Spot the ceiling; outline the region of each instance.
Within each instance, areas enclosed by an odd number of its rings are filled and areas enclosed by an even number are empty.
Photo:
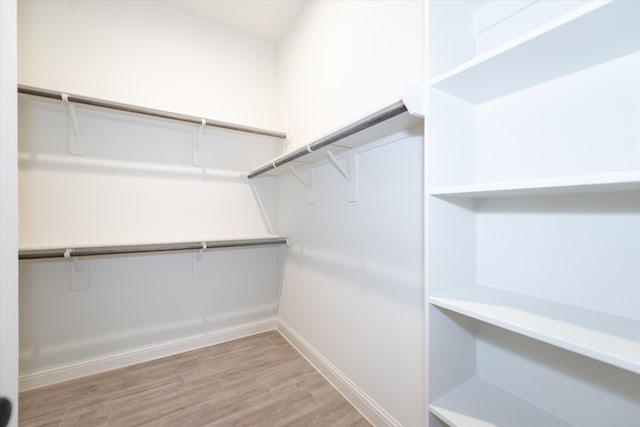
[[[304,0],[169,0],[174,5],[191,11],[217,22],[237,29],[274,43],[278,42],[281,37],[302,8],[305,2]]]

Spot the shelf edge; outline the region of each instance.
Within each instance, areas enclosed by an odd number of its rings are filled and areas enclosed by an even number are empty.
[[[284,245],[288,244],[288,238],[284,236],[269,236],[271,237],[195,241],[166,243],[138,244],[111,245],[68,247],[61,247],[34,249],[19,249],[19,260],[47,259],[73,257],[120,255],[161,252],[171,252],[193,250],[234,248],[279,245]]]

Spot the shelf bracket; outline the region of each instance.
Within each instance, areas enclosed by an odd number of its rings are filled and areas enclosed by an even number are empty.
[[[201,124],[198,129],[195,141],[193,147],[193,164],[197,166],[204,166],[204,134],[206,126],[206,119],[201,119]]]
[[[270,220],[269,215],[263,203],[257,188],[256,187],[256,182],[251,180],[247,179],[248,183],[254,197],[254,199],[259,209],[259,211],[263,220],[264,225],[267,230],[269,234],[274,234],[274,230]]]
[[[193,255],[192,267],[193,269],[193,276],[198,277],[203,276],[205,273],[204,252],[207,248],[207,243],[203,241],[202,243],[202,248],[198,249]]]
[[[73,291],[83,291],[89,289],[89,260],[80,260],[76,257],[72,257],[71,254],[73,249],[65,249],[64,258],[69,261],[69,271],[70,289]]]
[[[350,182],[351,178],[348,173],[344,170],[335,157],[331,152],[331,151],[327,150],[328,157],[331,163],[336,169],[346,180]]]
[[[69,101],[69,95],[62,93],[61,95],[62,101],[66,103],[68,107],[69,115],[69,123],[70,127],[69,136],[69,153],[78,155],[84,153],[81,138],[79,124],[75,107],[75,104]]]
[[[405,86],[404,95],[402,96],[402,100],[410,114],[417,117],[425,117],[426,104],[425,100],[427,99],[426,92],[427,91],[426,86],[417,83],[405,82]]]
[[[314,205],[315,201],[315,169],[311,168],[307,170],[307,180],[305,181],[299,173],[294,167],[290,165],[289,168],[296,179],[304,186],[307,191],[308,198],[306,203],[309,205]]]
[[[304,180],[293,166],[289,166],[289,168],[293,174],[296,179],[307,189],[311,188],[310,187],[308,183]]]
[[[280,148],[280,154],[283,155],[286,153],[288,148],[290,144],[290,140],[288,136],[282,140],[281,150]]]
[[[333,154],[327,149],[327,154],[330,162],[339,173],[346,179],[350,186],[350,196],[347,202],[356,202],[358,197],[358,184],[357,161],[356,155],[353,150],[350,150],[347,157],[348,171],[343,168]]]

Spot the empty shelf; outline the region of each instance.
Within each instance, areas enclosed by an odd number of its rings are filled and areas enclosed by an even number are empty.
[[[206,249],[213,249],[280,245],[289,243],[285,236],[270,236],[268,237],[245,238],[237,239],[205,240],[201,241],[141,244],[111,245],[45,248],[29,249],[20,249],[19,254],[19,259],[23,260],[32,259],[63,258],[67,255],[76,257],[89,256],[96,256],[129,254],[159,252],[166,252],[205,249],[202,243],[206,243]]]
[[[436,187],[431,187],[428,193],[434,196],[477,198],[546,195],[563,194],[571,194],[595,192],[632,191],[640,190],[640,171],[629,171],[616,173],[574,176],[529,180],[487,183],[464,185]]]
[[[428,300],[432,304],[559,347],[640,374],[640,320],[634,319],[513,293],[485,286],[468,286],[453,290],[439,293]]]
[[[81,104],[148,116],[196,124],[201,125],[203,118],[181,114],[127,104],[75,95],[68,94],[68,101],[72,103]],[[205,119],[207,126],[271,137],[283,139],[286,138],[286,133],[275,131],[215,120]],[[52,99],[58,100],[62,101],[62,93],[50,90],[19,85],[18,88],[18,93]]]
[[[267,174],[276,174],[283,170],[281,166],[290,165],[305,165],[326,157],[326,148],[330,147],[335,154],[366,144],[387,135],[391,135],[402,130],[407,129],[423,120],[411,115],[403,101],[399,101],[374,113],[294,151],[282,155],[254,169],[248,174],[248,178],[253,178]]]
[[[501,426],[524,427],[568,427],[570,424],[512,394],[507,391],[477,377],[473,377],[443,396],[439,398],[429,406],[431,412],[452,427],[492,427]]]
[[[483,103],[590,67],[638,51],[640,47],[640,1],[616,1],[614,2],[592,2],[552,22],[522,36],[504,45],[479,56],[433,79],[429,83],[432,87],[473,103]],[[566,54],[557,55],[558,51]]]

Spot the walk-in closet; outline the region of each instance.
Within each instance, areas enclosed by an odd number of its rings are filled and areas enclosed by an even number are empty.
[[[640,0],[0,0],[0,399],[0,427],[33,426],[340,426],[449,427],[638,426],[640,409]]]

